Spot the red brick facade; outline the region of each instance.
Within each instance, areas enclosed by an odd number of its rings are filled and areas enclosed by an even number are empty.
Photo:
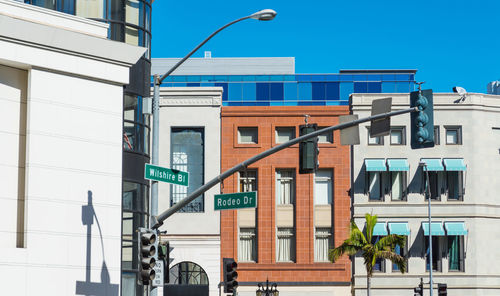
[[[345,256],[336,263],[314,263],[314,226],[313,215],[314,203],[313,198],[314,174],[298,174],[299,149],[297,144],[250,165],[249,169],[257,169],[258,198],[257,219],[257,254],[258,258],[256,263],[238,263],[238,282],[264,282],[267,277],[274,282],[349,282],[351,278],[351,263]],[[304,124],[304,114],[310,115],[309,123],[315,123],[323,127],[338,124],[338,116],[349,114],[348,106],[320,106],[276,107],[222,107],[221,164],[221,171],[225,171],[244,160],[276,145],[274,137],[275,126],[294,126],[298,137],[298,126]],[[319,164],[321,168],[333,169],[333,236],[336,247],[348,236],[350,216],[350,199],[348,191],[350,187],[350,146],[341,146],[339,132],[335,131],[333,144],[320,144]],[[296,263],[276,263],[275,238],[275,173],[276,168],[294,168],[296,173],[295,179],[296,189],[295,221],[296,241]],[[221,210],[221,258],[226,257],[237,258],[238,234],[237,210]],[[258,127],[258,144],[238,144],[238,126],[247,126]],[[223,188],[224,193],[238,192],[238,175],[235,174],[224,181]]]

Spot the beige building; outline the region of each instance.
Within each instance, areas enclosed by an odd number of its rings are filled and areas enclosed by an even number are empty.
[[[389,136],[369,139],[369,123],[360,125],[361,144],[353,147],[353,167],[352,186],[354,219],[360,228],[364,226],[364,213],[378,214],[378,222],[373,235],[383,235],[390,233],[406,235],[408,243],[402,254],[408,255],[408,273],[403,275],[388,261],[377,262],[372,281],[372,295],[411,295],[422,277],[428,283],[430,265],[434,271],[434,291],[437,296],[437,283],[447,283],[448,295],[500,295],[500,269],[497,264],[500,256],[500,202],[498,198],[500,167],[500,95],[470,94],[462,101],[457,94],[437,93],[434,97],[434,118],[436,145],[432,148],[412,150],[410,146],[410,116],[406,114],[391,118],[391,132]],[[372,100],[392,96],[393,111],[409,107],[409,94],[387,94],[351,94],[352,112],[362,118],[370,115]],[[427,201],[423,194],[423,173],[418,164],[424,160],[429,166],[432,211],[433,255],[432,263],[427,261],[428,247]],[[366,271],[361,257],[354,257],[354,295],[366,295]],[[424,285],[424,295],[428,295],[428,285]]]

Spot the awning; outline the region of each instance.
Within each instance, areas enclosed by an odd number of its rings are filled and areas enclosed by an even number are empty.
[[[445,227],[447,235],[467,235],[468,231],[466,230],[464,222],[445,222]]]
[[[426,163],[427,165],[427,170],[430,171],[444,171],[444,168],[442,164],[441,159],[421,159],[421,161]],[[424,170],[425,172],[425,168],[424,166]]]
[[[410,230],[407,222],[391,222],[387,224],[389,225],[388,226],[390,234],[404,235],[406,236],[410,235]]]
[[[466,167],[463,159],[444,159],[443,161],[446,169],[446,171],[465,171],[466,169]]]
[[[388,235],[387,227],[385,222],[379,222],[381,223],[376,223],[373,230],[373,236],[377,236]]]
[[[386,165],[385,164],[385,159],[365,159],[366,172],[367,171],[386,171],[387,169]]]
[[[442,222],[432,222],[432,226],[431,228],[433,237],[434,236],[444,236],[445,234]],[[428,222],[422,222],[422,226],[424,233],[425,237],[429,235],[429,227]]]
[[[407,159],[387,159],[387,163],[389,171],[409,171],[409,165]]]

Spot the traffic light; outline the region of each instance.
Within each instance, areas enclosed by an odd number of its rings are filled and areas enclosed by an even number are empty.
[[[236,280],[238,276],[238,274],[236,270],[237,268],[237,262],[232,258],[223,258],[223,269],[224,293],[234,293],[237,286],[238,286],[238,282]]]
[[[438,296],[447,296],[447,284],[445,284],[439,283],[438,286]]]
[[[434,131],[433,108],[433,94],[432,90],[423,90],[419,91],[410,92],[410,107],[418,107],[419,111],[411,113],[411,148],[414,149],[434,147]]]
[[[420,285],[419,283],[418,287],[414,288],[414,296],[423,296],[423,280],[421,277]]]
[[[156,233],[153,230],[149,229],[140,228],[139,231],[138,254],[139,252],[139,278],[138,280],[139,284],[149,285],[151,281],[155,278],[155,273],[154,269],[156,262],[155,257],[154,257],[157,252],[158,242]]]
[[[318,143],[318,138],[316,137],[311,139],[306,140],[299,143],[299,173],[303,174],[306,173],[311,173],[315,172],[318,167],[318,156],[319,152]],[[317,124],[308,124],[299,126],[299,134],[300,136],[308,134],[317,130]]]
[[[165,283],[169,283],[169,270],[170,256],[170,252],[173,248],[170,248],[169,242],[167,242],[158,246],[158,260],[162,260],[164,263],[164,281]]]

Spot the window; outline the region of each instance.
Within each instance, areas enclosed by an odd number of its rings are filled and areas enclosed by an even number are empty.
[[[442,187],[440,184],[441,177],[441,173],[437,171],[428,171],[429,179],[430,195],[432,200],[440,200]],[[427,172],[423,171],[423,188],[425,197],[427,200],[427,193],[425,192],[426,188],[426,173]]]
[[[447,145],[461,145],[462,143],[462,139],[461,126],[445,126],[446,142]]]
[[[373,267],[373,271],[378,272],[385,272],[385,259],[379,258],[378,258],[375,263]],[[372,244],[376,244],[382,237],[383,236],[372,236]]]
[[[383,195],[382,180],[383,174],[384,173],[380,172],[371,171],[366,173],[368,173],[368,184],[369,184],[368,188],[369,200],[372,200],[379,201],[383,200]]]
[[[407,256],[408,250],[408,238],[406,235],[406,242],[404,247],[402,248],[401,246],[397,245],[395,247],[394,252],[399,255],[405,257]],[[399,272],[400,270],[398,266],[398,265],[393,263],[392,266],[392,271],[395,272]],[[405,272],[408,272],[408,261],[407,264],[407,271]]]
[[[239,172],[239,192],[245,192],[256,191],[257,189],[257,184],[256,182],[257,174],[256,170],[249,170],[245,171]]]
[[[170,274],[169,279],[169,284],[188,285],[209,285],[208,277],[206,273],[201,266],[197,265],[196,263],[184,261],[177,264],[170,268],[169,273]]]
[[[432,261],[432,265],[433,271],[441,271],[441,264],[440,243],[440,237],[434,236],[432,238],[432,254],[433,256]],[[428,236],[424,236],[425,240],[424,241],[424,248],[426,251],[426,271],[429,271],[430,266],[429,261],[429,238]]]
[[[448,271],[465,271],[464,266],[464,259],[465,255],[464,250],[464,236],[448,236]]]
[[[390,172],[391,180],[391,199],[397,201],[401,201],[406,199],[407,179],[407,172],[405,171],[392,171]]]
[[[333,131],[331,131],[323,133],[318,136],[318,143],[333,143]],[[318,127],[318,130],[325,128],[326,127]]]
[[[440,145],[440,131],[439,126],[434,126],[434,141],[435,145]]]
[[[276,127],[275,134],[275,139],[276,143],[284,143],[291,140],[295,138],[295,128],[293,127]]]
[[[123,138],[123,149],[127,151],[133,151],[146,154],[149,154],[150,132],[149,124],[150,120],[149,115],[142,114],[142,106],[143,98],[139,96],[124,95],[124,110],[123,114],[124,118],[124,125],[123,129],[124,133]]]
[[[333,201],[332,194],[333,190],[332,181],[332,170],[317,170],[315,174],[314,197],[314,201],[315,205],[327,205],[332,204],[332,199]]]
[[[375,137],[371,137],[370,132],[370,127],[367,127],[368,137],[368,145],[384,145],[383,137],[381,136]]]
[[[406,131],[405,127],[391,127],[390,134],[390,144],[393,145],[406,145]]]
[[[243,262],[256,262],[257,260],[256,234],[256,228],[240,228],[239,236],[238,253],[238,261]]]
[[[238,130],[238,143],[243,144],[257,144],[258,142],[258,131],[257,127],[239,127]]]
[[[276,170],[276,199],[278,205],[290,204],[294,203],[295,186],[294,181],[294,170]]]
[[[192,192],[204,184],[204,135],[203,128],[172,128],[171,137],[171,160],[172,168],[180,171],[189,172],[189,186],[171,185],[171,206],[172,206],[189,195]],[[180,210],[182,212],[204,212],[204,195],[201,195]]]
[[[294,228],[277,228],[277,233],[276,256],[276,262],[295,262],[295,247]]]
[[[448,200],[453,200],[462,201],[463,199],[464,194],[463,179],[463,171],[448,171],[446,172],[447,178],[447,186]]]
[[[315,233],[315,241],[314,258],[315,262],[329,262],[328,257],[328,253],[331,248],[333,248],[333,239],[332,232],[331,228],[316,228]]]

